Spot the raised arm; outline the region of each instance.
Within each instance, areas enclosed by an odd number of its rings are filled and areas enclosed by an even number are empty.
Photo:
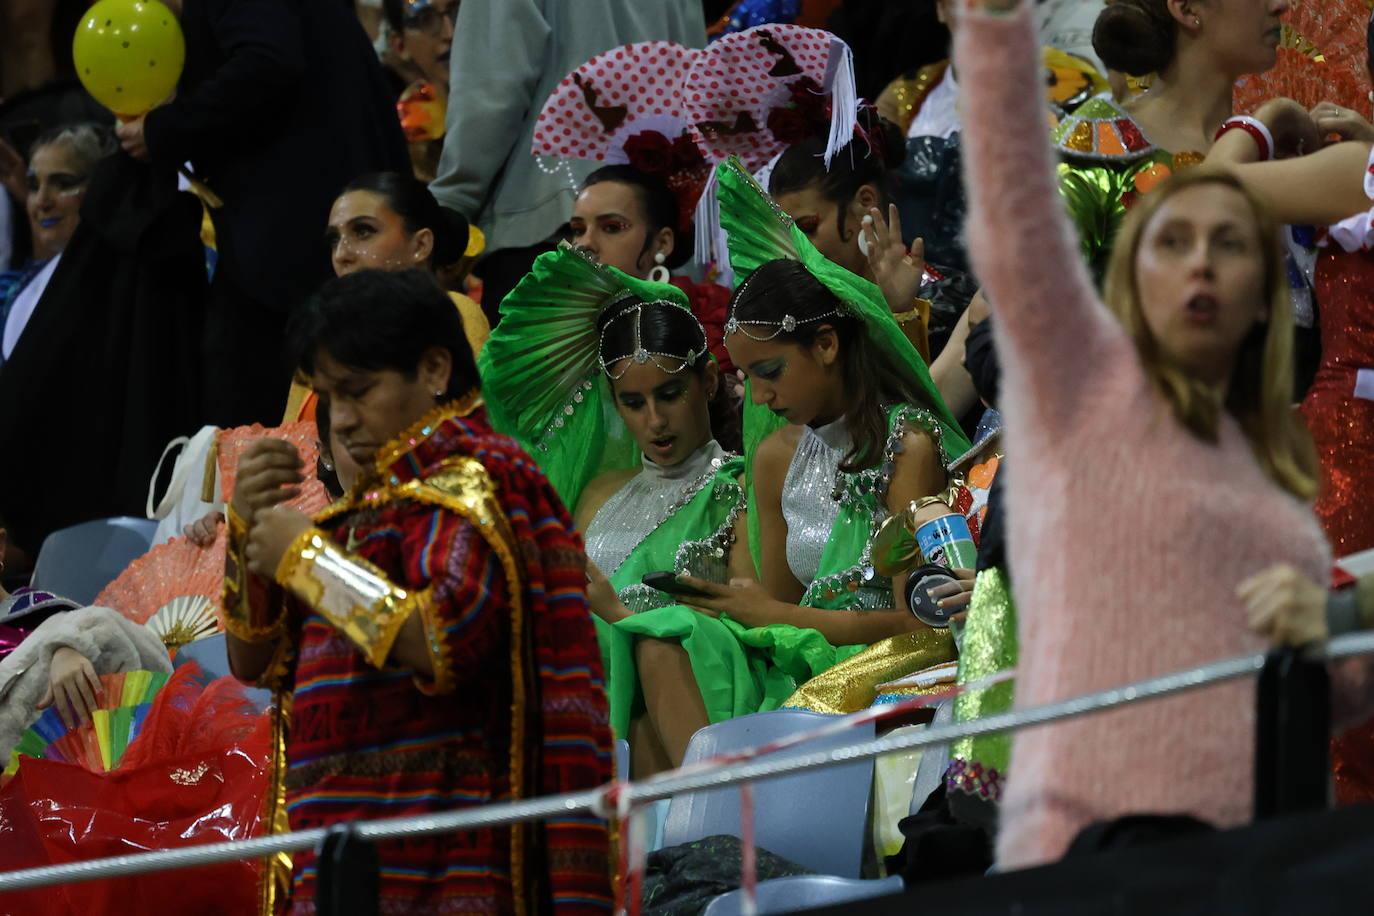
[[[1063,209],[1045,119],[1042,96],[1043,70],[1032,19],[1019,0],[984,0],[980,9],[964,9],[957,29],[954,57],[958,62],[964,114],[963,153],[966,160],[964,175],[970,204],[968,226],[973,265],[996,315],[999,350],[1006,368],[1008,393],[1054,410],[1037,412],[1036,426],[1051,433],[1054,417],[1073,418],[1072,399],[1085,391],[1081,381],[1094,362],[1117,359],[1128,342],[1124,332],[1098,301]]]
[[[530,156],[529,150],[516,150],[528,111],[545,100],[533,98],[544,64],[544,50],[552,32],[537,0],[465,0],[460,7],[451,59],[451,88],[446,117],[446,135],[437,177],[430,187],[438,201],[475,221],[510,154]]]
[[[1231,130],[1221,136],[1206,159],[1206,165],[1229,169],[1253,192],[1266,201],[1281,222],[1298,225],[1329,225],[1369,209],[1371,201],[1364,189],[1370,163],[1371,142],[1355,141],[1338,143],[1306,156],[1259,162],[1259,146],[1250,134],[1241,130]],[[1282,129],[1282,103],[1296,105],[1283,99],[1261,106],[1256,116],[1277,132]]]

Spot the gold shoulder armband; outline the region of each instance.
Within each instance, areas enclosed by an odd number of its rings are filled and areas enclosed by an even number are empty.
[[[369,662],[379,669],[383,667],[403,624],[419,608],[423,593],[413,593],[396,586],[374,565],[343,550],[318,529],[310,528],[297,536],[285,553],[276,571],[276,581],[323,616],[360,648]]]

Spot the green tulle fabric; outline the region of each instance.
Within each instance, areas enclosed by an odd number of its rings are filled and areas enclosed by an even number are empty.
[[[635,614],[613,625],[594,617],[606,672],[612,724],[617,736],[626,737],[631,719],[644,709],[634,645],[640,637],[676,641],[686,650],[711,723],[777,707],[787,695],[787,679],[771,676],[767,656],[742,643],[728,623],[675,603],[670,596],[641,584],[644,574],[669,570],[718,581],[725,580],[736,522],[745,505],[739,481],[743,472],[743,459],[726,460],[703,489],[643,540],[608,578],[626,606]]]
[[[895,365],[908,368],[910,388],[925,395],[925,404],[912,405],[925,411],[940,431],[939,441],[949,460],[957,459],[970,445],[932,380],[927,365],[895,321],[879,287],[825,258],[789,217],[734,157],[717,167],[716,188],[733,274],[741,282],[764,263],[779,259],[799,260],[807,270],[839,298],[850,314],[860,319],[873,342],[888,353]],[[754,456],[762,441],[786,423],[746,395],[743,434],[747,473],[746,484],[751,507],[754,499],[752,469]],[[864,545],[860,545],[850,526],[841,529],[846,515],[842,513],[831,545],[822,562],[820,580],[844,571],[857,564]],[[757,563],[758,556],[757,513],[751,511],[749,521],[750,548]]]
[[[959,660],[958,684],[964,686],[1015,668],[1018,660],[1017,617],[1008,577],[1002,568],[989,568],[978,574],[963,634]],[[997,802],[1010,764],[1011,735],[1004,733],[960,740],[951,745],[951,765],[947,773],[949,788],[991,802]],[[954,704],[954,721],[963,723],[1010,711],[1014,698],[1014,682],[1007,681],[959,696]]]
[[[501,303],[501,318],[477,360],[488,414],[495,429],[515,439],[538,463],[567,507],[574,510],[585,486],[602,473],[636,467],[640,459],[639,449],[616,411],[609,384],[598,365],[597,318],[608,305],[631,295],[647,303],[659,301],[690,310],[683,292],[670,285],[638,280],[610,267],[601,266],[566,243],[557,250],[540,256],[530,272]]]
[[[502,317],[478,361],[490,418],[497,429],[517,439],[536,460],[567,505],[575,506],[586,485],[600,473],[637,467],[641,455],[615,409],[609,385],[598,365],[596,322],[603,309],[626,294],[688,308],[678,288],[633,279],[614,269],[601,267],[569,247],[539,257],[530,273],[501,304]],[[738,624],[701,614],[640,583],[645,573],[672,570],[724,582],[736,522],[746,503],[739,482],[744,470],[744,460],[735,457],[716,470],[708,484],[641,542],[617,569],[605,571],[624,602],[636,614],[613,625],[593,617],[606,671],[613,726],[618,736],[627,737],[630,720],[643,709],[643,701],[634,649],[639,638],[677,641],[688,653],[711,722],[775,708],[796,689],[796,674],[826,663],[835,651],[805,631],[791,636],[780,656],[788,667],[780,668]]]

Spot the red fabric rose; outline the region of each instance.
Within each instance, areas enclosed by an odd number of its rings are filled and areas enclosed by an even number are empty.
[[[678,136],[672,143],[671,149],[672,153],[673,170],[680,173],[692,170],[703,165],[705,161],[704,157],[696,143],[690,135],[684,133]]]
[[[830,98],[822,87],[809,77],[804,77],[789,84],[789,89],[793,105],[801,111],[813,125],[828,127],[830,116]]]
[[[629,137],[624,144],[624,151],[631,165],[640,171],[652,175],[666,175],[672,172],[674,164],[674,143],[660,132],[654,131],[645,131]]]
[[[731,290],[718,284],[709,282],[697,283],[686,277],[671,277],[670,282],[688,296],[692,313],[702,324],[707,338],[708,348],[725,374],[734,374],[735,367],[724,344],[724,326],[728,316],[728,303],[732,294]]]
[[[810,120],[802,110],[794,107],[779,107],[771,110],[767,120],[767,127],[779,143],[788,146],[799,144],[809,138],[812,132]]]

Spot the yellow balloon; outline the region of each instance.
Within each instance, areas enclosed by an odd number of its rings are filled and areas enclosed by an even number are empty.
[[[95,99],[125,120],[143,115],[166,100],[172,93],[182,72],[185,56],[185,43],[177,16],[159,0],[101,0],[90,8],[78,27],[73,43],[74,62],[82,84]]]

